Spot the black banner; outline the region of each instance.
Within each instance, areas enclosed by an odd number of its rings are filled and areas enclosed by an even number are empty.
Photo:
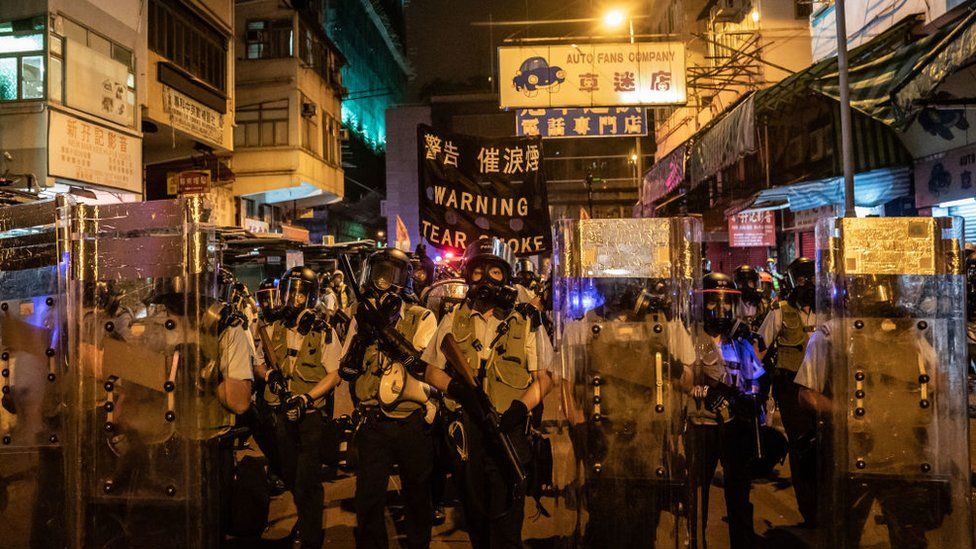
[[[418,146],[420,229],[421,236],[434,246],[462,251],[470,243],[482,236],[494,236],[506,241],[517,255],[529,255],[551,251],[551,233],[546,188],[542,167],[542,142],[540,137],[492,139],[440,132],[429,126],[418,124]]]

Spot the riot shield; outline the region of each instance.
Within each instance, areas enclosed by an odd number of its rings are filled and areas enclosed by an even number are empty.
[[[679,379],[689,376],[696,356],[690,334],[698,319],[695,290],[699,282],[700,223],[689,218],[564,221],[556,230],[554,305],[556,344],[560,358],[556,376],[568,420],[572,450],[571,457],[555,464],[570,474],[554,474],[569,484],[563,491],[575,492],[576,514],[575,545],[586,547],[678,547],[691,543],[692,505],[682,433],[685,393],[679,387]]]
[[[195,199],[74,207],[71,218],[71,268],[67,275],[70,343],[78,364],[72,384],[73,468],[69,469],[73,546],[208,547],[219,543],[217,437],[230,422],[217,400],[217,344],[210,317],[216,294],[214,235],[205,201]]]
[[[60,199],[0,208],[0,373],[2,385],[0,416],[0,520],[4,526],[3,545],[14,547],[62,547],[65,541],[63,449],[65,416],[64,381],[66,346],[64,326],[64,293],[59,283],[58,272],[65,267],[61,253],[64,243],[55,223],[68,203]]]
[[[421,299],[423,306],[433,312],[439,321],[443,316],[452,311],[464,301],[468,290],[468,286],[463,279],[444,279],[434,283],[422,293]]]
[[[821,508],[825,547],[972,547],[972,527],[969,509],[969,462],[966,378],[965,283],[961,263],[962,224],[960,218],[845,218],[825,220],[817,229],[819,263],[818,306],[827,319],[809,357],[813,375],[797,375],[829,399],[830,405],[821,415],[823,454],[819,479],[823,489]]]

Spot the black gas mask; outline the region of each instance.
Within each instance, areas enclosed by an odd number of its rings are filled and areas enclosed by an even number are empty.
[[[814,308],[816,299],[815,272],[815,264],[813,260],[805,257],[800,257],[793,261],[788,268],[787,277],[789,283],[791,287],[788,298],[788,302],[793,306],[801,308],[805,307]]]
[[[672,303],[667,291],[667,286],[664,282],[658,281],[650,285],[650,287],[639,290],[634,299],[633,310],[634,317],[638,320],[643,320],[647,314],[664,314],[667,320],[671,320],[672,316]]]
[[[703,316],[704,331],[712,337],[729,336],[735,325],[737,313],[736,308],[742,293],[735,288],[734,281],[729,277],[721,273],[710,273],[703,278],[702,292]]]
[[[742,265],[735,270],[734,276],[734,280],[736,287],[741,293],[741,299],[743,303],[757,306],[761,303],[762,295],[760,292],[760,280],[759,273],[747,265]]]
[[[486,304],[493,308],[505,310],[509,310],[513,308],[517,299],[518,291],[512,286],[503,284],[493,280],[484,280],[479,283],[471,284],[467,294],[467,299],[472,302],[478,302]]]

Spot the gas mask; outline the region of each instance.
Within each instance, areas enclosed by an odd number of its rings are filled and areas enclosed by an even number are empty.
[[[705,333],[713,337],[730,335],[736,319],[736,301],[740,295],[739,291],[731,290],[705,290],[703,298],[703,304],[704,312],[703,316]]]
[[[468,300],[474,302],[479,302],[487,304],[494,308],[505,310],[509,310],[514,307],[518,294],[517,290],[513,287],[490,279],[487,279],[470,286],[467,295]]]
[[[664,313],[666,320],[671,320],[671,301],[667,294],[667,286],[662,282],[658,282],[653,284],[650,289],[641,289],[637,294],[634,300],[633,311],[635,319],[639,321],[644,319],[647,314]]]
[[[801,308],[806,307],[812,308],[815,306],[816,296],[816,290],[812,281],[807,281],[802,284],[792,289],[790,292],[788,300],[793,304]]]

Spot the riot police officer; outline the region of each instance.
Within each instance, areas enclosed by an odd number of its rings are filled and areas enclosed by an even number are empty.
[[[774,304],[759,330],[760,336],[768,343],[776,346],[775,367],[772,373],[772,390],[790,445],[789,457],[793,485],[800,513],[803,519],[802,527],[815,527],[817,520],[816,508],[817,496],[815,431],[817,426],[815,414],[799,405],[798,395],[799,387],[795,382],[796,374],[802,362],[810,335],[815,329],[818,317],[813,309],[815,302],[815,265],[812,259],[801,257],[793,261],[787,269],[787,280],[792,289],[785,300],[779,300]]]
[[[738,310],[739,318],[746,322],[752,330],[758,330],[762,324],[769,310],[770,303],[766,296],[761,292],[760,274],[749,265],[743,264],[735,269],[733,276],[736,287],[741,293],[741,298]]]
[[[361,422],[355,434],[356,453],[362,458],[358,461],[355,502],[357,520],[356,533],[357,547],[386,549],[388,543],[384,521],[387,488],[393,465],[397,465],[405,503],[407,547],[424,548],[430,545],[432,511],[430,482],[434,456],[431,436],[426,419],[429,388],[405,369],[379,339],[379,330],[396,330],[418,353],[426,347],[437,328],[434,316],[429,310],[404,300],[403,296],[411,292],[412,268],[410,258],[399,249],[387,248],[373,253],[366,261],[362,297],[370,303],[359,303],[345,344],[340,371],[342,378],[352,384]],[[381,387],[385,383],[402,387],[401,395],[393,402],[383,402],[387,396]]]
[[[513,484],[512,466],[489,438],[484,418],[474,417],[486,395],[490,406],[501,415],[499,429],[509,436],[523,465],[528,461],[527,428],[530,410],[540,403],[551,386],[546,364],[540,364],[536,348],[536,338],[531,335],[529,321],[514,309],[516,290],[509,285],[512,277],[512,253],[510,248],[497,238],[483,238],[469,245],[465,252],[463,267],[465,279],[470,288],[466,301],[457,309],[444,316],[431,343],[424,352],[423,359],[427,364],[425,380],[461,403],[465,461],[460,466],[459,476],[466,526],[473,546],[477,549],[492,547],[520,547],[524,508],[524,495]],[[466,364],[452,364],[452,368],[467,368],[471,375],[481,380],[481,389],[474,388],[444,372],[448,358],[441,346],[449,336],[453,345]]]
[[[321,478],[321,455],[326,425],[326,398],[340,382],[338,370],[341,345],[333,331],[314,311],[318,294],[318,281],[315,273],[307,267],[299,266],[291,269],[282,276],[279,286],[282,310],[280,316],[271,326],[271,367],[267,368],[265,398],[271,406],[282,406],[285,418],[278,417],[276,431],[284,479],[294,498],[298,517],[294,533],[302,547],[320,547],[324,541],[323,518],[324,493]]]
[[[702,280],[703,332],[697,335],[698,363],[689,411],[690,426],[688,431],[689,467],[693,485],[699,495],[697,507],[701,517],[699,533],[706,533],[709,490],[718,462],[722,464],[724,475],[724,491],[732,549],[754,548],[756,542],[753,526],[753,507],[750,501],[751,486],[748,466],[750,458],[756,454],[758,426],[763,422],[759,402],[759,379],[764,372],[750,340],[735,335],[736,309],[741,296],[732,279],[725,274],[712,272]]]

